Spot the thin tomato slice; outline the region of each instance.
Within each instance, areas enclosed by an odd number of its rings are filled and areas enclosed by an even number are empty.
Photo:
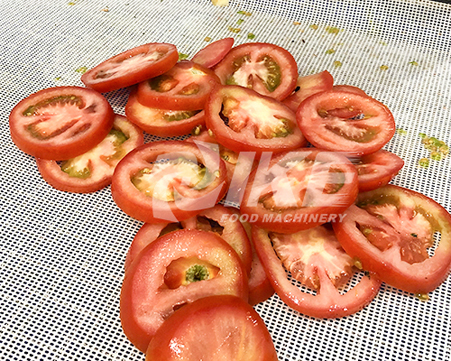
[[[145,80],[162,74],[172,68],[178,62],[178,53],[176,48],[173,44],[159,43],[149,43],[130,49],[111,58],[106,60],[88,71],[81,77],[82,82],[87,86],[100,92],[107,92],[140,83]]]
[[[229,52],[232,48],[234,43],[234,38],[225,38],[216,41],[208,45],[202,49],[192,57],[192,61],[203,66],[207,68],[211,68],[220,62]]]
[[[111,129],[114,119],[114,113],[108,101],[99,93],[93,90],[79,87],[69,86],[65,87],[58,87],[41,90],[29,96],[18,103],[10,113],[9,122],[11,137],[16,146],[26,153],[41,159],[64,160],[75,157],[88,151],[102,141]]]

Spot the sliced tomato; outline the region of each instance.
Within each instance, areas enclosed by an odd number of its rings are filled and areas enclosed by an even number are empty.
[[[102,142],[87,152],[74,158],[61,162],[36,158],[36,160],[39,172],[45,181],[58,190],[77,193],[85,193],[94,192],[103,188],[111,183],[112,178],[115,167],[123,157],[131,151],[144,143],[143,132],[124,117],[116,114],[112,129]]]
[[[205,114],[203,110],[168,110],[149,107],[141,104],[138,100],[136,90],[131,92],[125,107],[125,112],[128,119],[146,132],[161,137],[170,137],[188,134],[197,126],[204,124],[205,120]]]
[[[279,100],[283,100],[295,90],[298,76],[297,63],[291,54],[286,50],[276,45],[265,43],[249,43],[234,47],[214,69],[214,70],[224,85],[238,85],[246,88],[250,88],[263,95],[272,97]]]
[[[431,292],[441,284],[447,277],[451,268],[451,216],[445,209],[433,200],[419,193],[393,185],[387,185],[377,189],[359,194],[356,205],[351,206],[347,211],[343,222],[334,225],[338,240],[349,255],[358,259],[364,269],[374,273],[383,281],[402,290],[419,294]]]
[[[387,107],[373,98],[346,91],[338,91],[333,90],[313,95],[302,102],[296,113],[298,124],[308,141],[318,148],[330,150],[347,152],[356,155],[363,155],[373,153],[380,149],[391,139],[395,132],[395,124],[392,113]]]
[[[235,296],[212,296],[197,300],[177,311],[170,317],[165,322],[152,339],[146,352],[146,361],[192,360],[215,361],[278,361],[277,354],[269,332],[264,322],[255,310],[243,300]]]
[[[211,89],[220,81],[213,71],[191,61],[181,61],[165,73],[161,75],[142,82],[138,86],[137,96],[140,103],[150,107],[173,110],[196,110],[203,109],[210,93]]]
[[[75,157],[88,151],[102,141],[111,129],[114,119],[114,113],[108,101],[99,93],[93,90],[79,87],[69,86],[65,87],[58,87],[41,90],[29,96],[18,103],[10,113],[9,122],[11,137],[16,146],[27,154],[44,159],[63,160]]]
[[[327,91],[332,89],[334,80],[331,74],[326,70],[320,73],[304,76],[299,76],[297,80],[295,92],[283,100],[283,103],[295,112],[301,102],[307,98],[312,95],[323,91]]]
[[[236,152],[247,151],[254,151],[260,154],[265,151],[279,152],[296,149],[306,144],[306,140],[296,124],[295,113],[281,103],[271,98],[263,96],[250,89],[237,86],[218,86],[213,89],[205,109],[206,115],[206,124],[219,144]]]
[[[321,226],[288,235],[284,234],[270,233],[253,225],[253,242],[259,257],[268,276],[278,296],[292,309],[309,316],[321,318],[332,318],[343,317],[358,312],[373,300],[379,290],[381,282],[373,276],[363,276],[354,287],[340,292],[339,287],[348,281],[354,271],[353,260],[344,252],[331,229]]]
[[[112,57],[99,64],[82,75],[81,80],[86,86],[101,92],[107,92],[140,83],[147,79],[155,77],[164,73],[173,67],[178,62],[178,53],[175,45],[163,43],[149,43],[128,50]]]
[[[113,198],[117,205],[128,215],[144,222],[173,222],[187,219],[206,209],[213,207],[224,195],[227,189],[226,169],[223,161],[219,158],[218,154],[205,147],[184,141],[160,141],[146,144],[130,152],[117,166],[113,176],[111,189]]]
[[[358,87],[345,84],[338,84],[340,85],[335,85],[333,86],[333,90],[338,91],[342,91],[349,92],[364,96],[367,95],[365,91]]]
[[[151,243],[142,251],[131,265],[123,280],[120,302],[120,316],[124,333],[139,350],[145,352],[150,341],[157,331],[174,311],[200,298],[215,295],[234,295],[247,301],[247,275],[237,254],[223,239],[214,233],[195,230],[179,230],[168,234]],[[172,288],[174,283],[166,284],[168,278],[173,281],[177,270],[185,275],[185,284]],[[211,274],[208,269],[218,269]],[[185,262],[183,267],[179,267],[181,261]]]
[[[220,62],[229,52],[232,48],[234,43],[234,38],[223,38],[212,43],[208,45],[202,49],[193,56],[191,60],[196,63],[201,65],[207,68],[211,68]]]
[[[341,154],[309,148],[280,154],[269,160],[263,159],[257,168],[251,173],[240,208],[242,214],[246,214],[258,226],[278,233],[292,233],[326,223],[339,221],[343,212],[355,201],[358,192],[357,171],[350,161]]]

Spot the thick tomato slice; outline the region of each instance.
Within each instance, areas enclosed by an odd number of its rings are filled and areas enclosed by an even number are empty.
[[[131,342],[141,351],[145,352],[150,341],[157,331],[165,321],[175,310],[200,298],[215,295],[232,295],[243,298],[247,302],[247,275],[237,254],[223,239],[214,233],[196,230],[180,230],[169,233],[149,244],[138,256],[125,274],[121,292],[120,305],[120,314],[123,330]],[[185,282],[179,285],[176,281],[176,272],[183,274]]]
[[[380,149],[391,139],[395,132],[395,124],[392,113],[385,105],[370,97],[346,91],[338,91],[332,90],[313,95],[302,102],[296,113],[298,124],[308,141],[318,148],[329,150],[346,152],[356,155],[363,155],[373,153]]]
[[[19,102],[10,113],[9,122],[11,137],[16,146],[26,153],[39,158],[58,160],[63,160],[75,157],[88,151],[103,140],[111,129],[114,119],[114,113],[108,101],[99,93],[93,90],[79,87],[68,86],[66,87],[58,87],[45,89],[31,95]]]
[[[390,285],[409,292],[422,294],[433,291],[447,278],[451,268],[451,216],[444,208],[431,199],[417,192],[392,185],[388,185],[374,190],[359,194],[356,205],[350,207],[347,211],[343,222],[334,225],[338,240],[349,255],[358,259],[364,269],[374,273],[383,281]]]
[[[128,119],[146,132],[161,137],[169,137],[185,135],[190,133],[197,126],[204,124],[205,118],[205,114],[203,110],[169,110],[149,107],[141,104],[138,100],[136,90],[131,92],[125,108],[125,112]]]
[[[292,93],[295,89],[298,76],[297,63],[291,54],[286,50],[276,45],[265,43],[249,43],[234,47],[214,69],[214,70],[224,85],[238,85],[246,88],[250,88],[263,95],[282,100]]]
[[[314,227],[321,224],[340,221],[343,212],[355,201],[358,191],[357,173],[355,168],[349,160],[341,154],[309,148],[301,149],[301,150],[279,154],[269,161],[265,159],[261,160],[259,166],[251,173],[240,208],[242,214],[246,214],[254,223],[261,227],[275,232],[286,233],[291,233]]]
[[[152,339],[146,352],[146,361],[171,361],[192,360],[215,361],[277,361],[278,357],[270,334],[264,322],[255,310],[247,303],[237,296],[211,296],[197,300],[177,311],[168,318]]]
[[[278,101],[261,95],[252,90],[237,86],[218,86],[213,89],[205,109],[207,129],[209,128],[217,142],[230,149],[237,152],[246,151],[254,151],[260,153],[266,151],[279,152],[296,149],[306,144],[306,140],[297,126],[295,113]]]
[[[191,61],[181,61],[164,74],[139,83],[137,95],[140,103],[150,107],[173,110],[196,110],[203,109],[210,93],[211,89],[220,81],[213,71]]]
[[[63,191],[79,193],[87,193],[99,190],[110,184],[112,179],[113,173],[116,166],[122,158],[132,150],[144,143],[143,132],[134,125],[127,121],[125,117],[116,114],[111,131],[102,142],[87,152],[74,158],[61,162],[36,158],[38,169],[45,181],[55,188]]]
[[[253,242],[259,257],[268,276],[278,296],[291,308],[306,315],[321,318],[332,318],[343,317],[358,312],[373,300],[379,290],[381,282],[373,276],[363,276],[355,286],[345,291],[340,291],[340,286],[346,283],[355,271],[352,258],[347,255],[341,247],[331,229],[321,226],[288,235],[284,234],[270,233],[253,225]]]
[[[376,151],[377,152],[359,157],[351,158],[351,160],[355,166],[358,173],[359,191],[362,192],[373,190],[389,183],[397,174],[404,165],[404,161],[400,157],[393,153],[383,150]]]
[[[202,49],[192,57],[192,61],[203,66],[207,68],[211,68],[220,62],[229,52],[232,48],[234,43],[234,38],[223,38],[212,43],[208,45]]]
[[[112,196],[117,205],[128,215],[144,222],[171,222],[185,220],[195,215],[201,211],[212,207],[223,197],[227,189],[227,176],[224,162],[219,158],[218,154],[205,147],[184,141],[160,141],[146,144],[134,150],[124,157],[115,170],[112,181]]]
[[[163,74],[174,66],[178,60],[178,53],[176,48],[173,44],[159,43],[149,43],[128,50],[112,57],[86,72],[81,78],[82,82],[87,86],[100,92],[107,92],[139,83],[147,79]]]
[[[320,73],[304,76],[298,76],[295,92],[282,101],[286,105],[295,112],[301,102],[310,96],[314,94],[332,89],[334,80],[331,74],[326,70]]]

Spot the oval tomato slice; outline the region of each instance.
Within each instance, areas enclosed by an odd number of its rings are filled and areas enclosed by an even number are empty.
[[[296,82],[298,77],[297,64],[292,55],[286,50],[276,45],[265,43],[249,43],[234,47],[214,69],[214,70],[224,85],[238,85],[246,88],[250,88],[259,93],[280,100],[284,99],[294,91],[296,87]]]
[[[146,144],[130,152],[117,166],[113,176],[111,189],[113,198],[117,205],[128,215],[144,222],[161,222],[165,223],[188,219],[203,210],[213,207],[223,196],[227,189],[226,170],[224,162],[219,158],[218,154],[205,147],[184,141],[160,141]]]
[[[94,192],[101,189],[110,184],[116,166],[122,158],[132,150],[144,143],[143,132],[138,128],[132,124],[123,116],[116,115],[114,121],[112,129],[102,142],[87,152],[74,158],[61,162],[57,162],[53,160],[36,159],[39,172],[45,181],[58,190],[77,193],[85,193]]]
[[[146,360],[151,361],[192,360],[215,361],[278,361],[277,354],[269,332],[264,322],[255,310],[248,304],[237,296],[211,296],[197,300],[177,311],[170,317],[165,322],[152,339],[146,352]]]
[[[175,310],[200,298],[215,295],[224,295],[228,294],[240,297],[247,302],[247,275],[236,252],[220,237],[214,233],[195,230],[180,230],[168,234],[149,244],[138,256],[125,275],[121,291],[120,306],[120,314],[123,330],[131,342],[141,351],[145,352],[150,341],[157,331],[165,321]],[[171,282],[175,279],[174,271],[185,275],[185,284],[178,286],[168,281],[168,275]],[[183,262],[183,267],[178,263]]]
[[[190,61],[181,61],[164,74],[142,82],[138,86],[137,96],[140,103],[150,107],[173,110],[196,110],[203,109],[212,88],[219,83],[219,79],[212,70]]]
[[[395,124],[392,113],[387,107],[373,98],[346,91],[338,91],[332,90],[313,95],[302,102],[296,113],[298,124],[308,141],[318,148],[329,150],[346,152],[356,155],[363,155],[373,153],[380,149],[391,139],[395,132]]]
[[[192,61],[203,66],[207,68],[211,68],[220,62],[229,52],[232,48],[234,43],[234,38],[225,38],[216,41],[208,45],[202,49],[192,57]]]
[[[306,148],[300,150],[279,154],[271,160],[263,159],[257,168],[251,173],[240,208],[242,214],[246,214],[257,226],[276,232],[285,233],[292,233],[329,222],[336,222],[340,220],[343,212],[355,201],[358,191],[357,173],[355,168],[347,158],[337,153]]]
[[[114,113],[108,101],[99,93],[93,90],[79,87],[68,86],[66,87],[58,87],[41,90],[29,96],[18,103],[10,113],[9,122],[11,137],[16,146],[26,153],[39,158],[58,160],[63,160],[75,157],[88,151],[102,141],[111,129],[114,119]]]
[[[81,80],[86,86],[101,92],[107,92],[140,83],[145,80],[162,74],[172,68],[178,62],[178,53],[176,48],[173,44],[159,43],[149,43],[133,48],[114,56],[91,69],[82,75]]]
[[[431,292],[441,284],[447,277],[451,268],[451,216],[444,208],[431,199],[419,193],[393,185],[387,185],[375,190],[359,194],[356,205],[351,206],[347,211],[343,222],[334,225],[338,240],[349,255],[358,258],[364,269],[375,273],[383,281],[393,286],[406,291],[419,294]]]
[[[340,292],[338,287],[352,275],[353,261],[343,250],[336,239],[333,231],[322,226],[298,232],[290,235],[269,233],[265,230],[259,228],[253,225],[253,242],[259,257],[268,276],[278,296],[291,308],[306,315],[321,318],[332,318],[343,317],[358,312],[373,300],[379,290],[381,282],[373,276],[363,276],[357,284],[345,292]],[[316,289],[316,294],[308,290],[305,286]]]

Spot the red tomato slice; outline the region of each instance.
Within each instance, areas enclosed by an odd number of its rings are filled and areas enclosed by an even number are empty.
[[[123,330],[131,342],[141,351],[145,352],[149,342],[168,317],[177,309],[200,298],[215,295],[232,295],[243,298],[247,302],[247,275],[237,254],[223,239],[214,233],[195,230],[180,230],[168,234],[149,244],[137,257],[125,275],[121,291],[120,306],[120,314]],[[166,282],[165,277],[168,271],[174,267],[173,261],[179,263],[181,259],[188,260],[182,272],[185,274],[186,284],[175,288],[170,288]],[[205,263],[219,270],[216,274],[209,273]]]
[[[261,161],[258,168],[251,173],[240,208],[242,214],[246,214],[257,226],[279,233],[292,233],[326,223],[339,221],[343,212],[355,201],[358,191],[357,173],[355,168],[347,158],[337,153],[323,151],[311,148],[306,148],[298,151],[283,153],[276,156],[270,161],[265,159]]]
[[[206,124],[212,133],[216,141],[224,146],[236,152],[247,151],[254,151],[259,154],[265,151],[279,152],[296,149],[306,144],[304,136],[296,125],[296,118],[294,112],[276,100],[261,95],[252,90],[237,86],[218,86],[212,91],[205,109],[206,115]]]
[[[136,84],[153,77],[163,74],[174,66],[178,60],[178,53],[176,48],[173,44],[159,43],[149,43],[128,50],[112,57],[86,72],[81,78],[82,82],[87,86],[100,92],[107,92]]]
[[[111,129],[114,119],[114,113],[108,101],[99,93],[93,90],[79,87],[67,86],[69,87],[58,87],[41,90],[29,96],[18,103],[10,113],[9,122],[11,137],[16,146],[27,154],[44,159],[63,160],[75,157],[88,151],[102,141]]]
[[[353,86],[345,84],[341,84],[339,85],[335,85],[333,86],[333,90],[338,91],[344,91],[353,93],[364,96],[367,95],[365,91],[355,86]]]
[[[216,41],[208,45],[195,54],[191,60],[196,63],[201,65],[207,68],[211,68],[220,62],[229,52],[232,48],[234,43],[234,38],[225,38]]]
[[[77,157],[64,161],[60,164],[52,160],[36,159],[39,172],[45,181],[58,190],[77,193],[85,193],[94,192],[103,188],[110,184],[116,166],[122,158],[132,150],[144,143],[143,134],[141,130],[129,122],[124,116],[116,115],[112,129],[102,142],[87,152]]]
[[[265,43],[249,43],[234,47],[214,69],[221,81],[225,85],[238,85],[246,88],[250,88],[259,93],[280,100],[284,99],[295,90],[298,74],[296,61],[288,51],[276,45]]]
[[[227,189],[226,170],[224,163],[217,154],[205,147],[182,141],[160,141],[146,144],[130,152],[117,166],[113,176],[111,189],[113,198],[117,205],[128,215],[144,222],[171,222],[185,220],[197,214],[201,211],[212,207],[223,197]]]
[[[373,153],[380,149],[391,139],[395,132],[395,124],[392,113],[385,105],[368,96],[364,96],[346,91],[338,91],[332,90],[313,95],[302,102],[296,113],[298,124],[308,141],[318,148],[336,151],[342,151],[357,155],[363,155]]]
[[[451,268],[451,216],[444,208],[431,199],[417,192],[392,185],[387,185],[375,190],[359,194],[356,205],[349,208],[346,212],[346,216],[343,222],[334,225],[338,240],[349,255],[358,259],[365,270],[376,273],[381,280],[397,288],[413,293],[422,294],[433,291],[447,278]]]
[[[205,114],[203,110],[168,110],[149,107],[141,104],[138,100],[136,91],[132,91],[125,108],[125,112],[128,119],[146,132],[161,137],[170,137],[188,134],[197,126],[204,124],[205,118]]]
[[[203,109],[208,98],[210,92],[214,85],[218,84],[219,80],[213,71],[200,65],[190,61],[181,61],[168,71],[160,76],[141,82],[138,86],[137,96],[140,103],[150,107],[173,110],[196,110]]]
[[[289,235],[277,234],[272,234],[253,225],[253,242],[259,257],[274,288],[279,297],[291,308],[306,315],[321,318],[332,318],[343,317],[358,312],[373,300],[379,290],[381,282],[373,276],[362,276],[358,284],[342,294],[337,287],[348,278],[352,272],[353,261],[341,248],[332,231],[322,226]],[[316,294],[304,288],[312,285],[317,289]],[[295,282],[305,282],[303,287]],[[276,244],[273,249],[272,242]],[[346,276],[343,281],[343,273]]]
[[[301,102],[307,98],[312,95],[323,91],[327,91],[332,89],[334,80],[331,74],[327,70],[323,71],[323,72],[311,75],[298,77],[296,86],[295,93],[283,100],[283,103],[295,112]]]
[[[152,339],[146,352],[146,361],[192,360],[215,361],[278,361],[277,354],[269,332],[264,322],[255,310],[248,304],[238,297],[232,296],[212,296],[197,300],[177,311],[170,317],[165,322]]]

